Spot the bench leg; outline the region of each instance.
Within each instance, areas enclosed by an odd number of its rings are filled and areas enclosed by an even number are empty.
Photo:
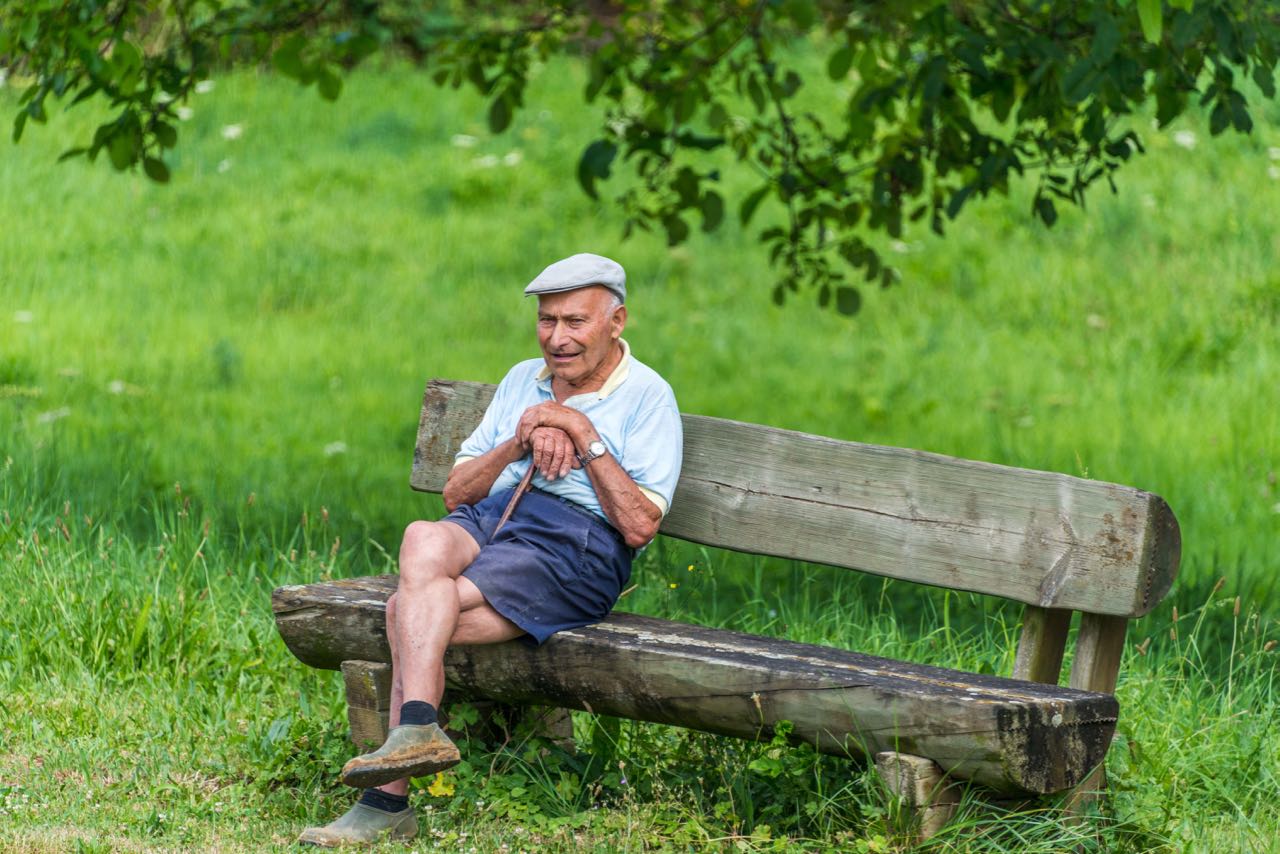
[[[360,751],[374,750],[386,740],[391,697],[391,667],[387,664],[355,660],[341,662],[346,698],[349,724],[352,740]]]
[[[352,740],[361,751],[374,750],[384,742],[387,734],[391,697],[392,670],[389,664],[353,660],[341,663]],[[554,741],[564,749],[572,751],[574,747],[572,720],[568,710],[543,706],[513,706],[492,701],[479,700],[470,702],[479,713],[479,722],[470,732],[486,741],[497,744],[510,740],[519,730]],[[442,725],[449,729],[447,715],[442,712]]]
[[[876,754],[875,761],[877,770],[891,792],[902,801],[912,819],[919,840],[923,841],[937,833],[952,816],[960,799],[958,787],[950,784],[940,767],[928,758],[887,751]]]
[[[1082,616],[1070,681],[1071,688],[1107,693],[1115,692],[1128,623],[1127,618],[1086,613]],[[1067,798],[1064,806],[1068,815],[1080,816],[1091,804],[1101,801],[1106,791],[1105,759]]]

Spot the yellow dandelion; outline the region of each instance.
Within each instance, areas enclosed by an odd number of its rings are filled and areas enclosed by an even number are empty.
[[[678,584],[673,582],[669,584],[669,589],[676,589],[678,586]]]

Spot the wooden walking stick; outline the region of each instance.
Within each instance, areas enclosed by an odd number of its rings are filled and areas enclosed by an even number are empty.
[[[508,520],[522,497],[529,489],[535,469],[534,465],[531,459],[529,467],[518,485],[489,539],[493,539]]]

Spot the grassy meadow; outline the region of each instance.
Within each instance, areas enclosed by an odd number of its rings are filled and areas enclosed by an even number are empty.
[[[1029,186],[973,206],[942,240],[921,232],[886,247],[903,274],[897,287],[865,290],[862,314],[846,319],[800,298],[775,308],[764,254],[732,224],[673,250],[652,234],[621,241],[619,214],[580,193],[572,169],[600,116],[578,102],[582,79],[571,65],[543,68],[513,129],[495,138],[484,131],[484,103],[394,66],[353,76],[334,106],[269,75],[224,76],[191,103],[167,188],[79,161],[54,162],[90,132],[92,111],[56,116],[0,156],[0,778],[0,851],[254,850],[287,847],[304,824],[327,821],[351,800],[335,773],[349,753],[338,675],[300,666],[275,636],[268,599],[275,585],[388,571],[405,523],[442,514],[439,498],[412,493],[407,484],[422,387],[431,376],[496,382],[514,361],[536,355],[532,310],[519,291],[549,261],[580,250],[612,255],[629,269],[632,349],[671,382],[684,410],[1129,484],[1164,495],[1183,524],[1183,568],[1170,598],[1131,629],[1120,685],[1120,730],[1107,762],[1114,794],[1099,814],[1067,826],[1048,808],[1008,816],[973,803],[940,836],[912,848],[879,781],[862,766],[785,748],[574,714],[582,749],[573,756],[537,743],[467,744],[465,764],[415,795],[424,828],[414,850],[485,851],[737,850],[956,851],[1280,851],[1280,687],[1275,683],[1280,627],[1280,232],[1280,108],[1264,105],[1252,136],[1212,139],[1196,120],[1162,132],[1136,118],[1149,153],[1119,175],[1120,195],[1101,189],[1049,231],[1031,221]],[[624,609],[988,672],[1008,673],[1020,611],[1004,602],[661,540],[640,558]],[[11,112],[15,92],[0,88],[0,113]],[[731,204],[751,185],[727,184]]]

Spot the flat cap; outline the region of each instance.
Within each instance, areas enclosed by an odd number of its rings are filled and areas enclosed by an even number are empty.
[[[608,289],[624,302],[626,297],[626,275],[622,266],[609,258],[589,253],[580,253],[558,261],[546,267],[524,290],[525,296],[562,292],[599,284]]]

